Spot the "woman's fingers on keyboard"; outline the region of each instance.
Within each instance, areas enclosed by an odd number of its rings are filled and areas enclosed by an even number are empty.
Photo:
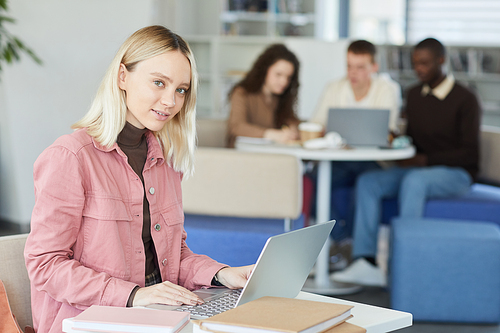
[[[166,294],[173,298],[177,303],[184,304],[189,304],[194,305],[203,303],[203,300],[197,296],[197,295],[183,287],[180,286],[167,281],[162,283],[161,284],[161,291]]]
[[[167,281],[152,286],[141,288],[136,292],[133,303],[134,306],[143,306],[156,303],[171,305],[175,305],[188,304],[193,305],[202,304],[203,300],[190,291],[182,287]]]

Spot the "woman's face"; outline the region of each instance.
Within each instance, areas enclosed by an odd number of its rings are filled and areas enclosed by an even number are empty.
[[[191,73],[190,61],[180,51],[170,51],[143,61],[139,62],[133,71],[128,71],[125,66],[121,64],[119,75],[119,88],[126,92],[126,99],[127,111],[126,120],[137,128],[146,128],[152,131],[158,131],[180,111],[184,103],[187,91],[190,87]]]
[[[263,88],[263,91],[277,95],[281,95],[288,87],[290,83],[295,70],[294,65],[290,62],[286,60],[280,59],[268,68],[266,77]]]

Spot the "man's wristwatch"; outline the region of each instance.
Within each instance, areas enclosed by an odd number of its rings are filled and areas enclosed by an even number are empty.
[[[216,286],[225,286],[219,281],[218,276],[218,271],[214,276],[211,282],[211,285]]]

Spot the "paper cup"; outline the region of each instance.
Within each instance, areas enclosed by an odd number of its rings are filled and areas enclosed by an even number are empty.
[[[304,142],[309,140],[318,138],[322,136],[323,129],[322,125],[316,123],[308,122],[304,122],[299,124],[298,128],[300,133],[300,140]]]

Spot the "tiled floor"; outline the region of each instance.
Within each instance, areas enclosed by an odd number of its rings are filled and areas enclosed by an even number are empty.
[[[452,324],[420,323],[414,323],[414,326],[398,331],[402,333],[500,333],[500,325],[474,325]],[[335,297],[377,306],[385,307],[389,308],[390,305],[388,292],[384,289],[378,288],[365,288],[360,292],[352,295],[336,296]],[[13,225],[0,221],[0,236],[9,235],[19,233],[19,229]]]

